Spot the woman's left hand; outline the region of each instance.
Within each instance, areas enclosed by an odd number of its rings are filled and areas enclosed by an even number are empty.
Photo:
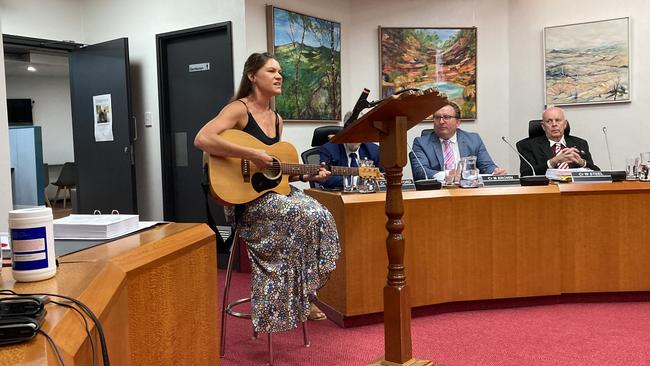
[[[331,176],[331,172],[327,170],[325,164],[321,163],[318,174],[313,175],[309,175],[307,179],[309,181],[322,182],[326,180]]]

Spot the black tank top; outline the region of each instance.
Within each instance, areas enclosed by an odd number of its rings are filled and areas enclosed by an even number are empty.
[[[275,143],[279,142],[278,128],[279,122],[278,115],[275,111],[275,137],[273,138],[268,137],[265,133],[260,127],[252,115],[248,110],[246,103],[241,100],[237,100],[243,103],[246,107],[248,116],[248,121],[243,131],[251,135],[263,143],[267,145],[271,145]]]

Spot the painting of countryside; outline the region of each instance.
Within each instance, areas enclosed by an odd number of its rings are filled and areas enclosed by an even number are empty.
[[[271,35],[273,40],[273,52],[280,63],[282,69],[283,79],[282,94],[275,98],[275,107],[277,111],[286,120],[294,120],[341,121],[341,99],[340,24],[274,7],[268,7],[272,13],[273,27]]]
[[[545,101],[547,105],[559,105],[625,102],[630,102],[629,31],[629,17],[617,19],[545,28],[544,32],[545,56]]]
[[[380,28],[381,90],[384,97],[406,88],[413,88],[422,89],[433,88],[446,95],[449,101],[456,103],[461,108],[461,119],[475,119],[477,112],[476,87],[477,64],[476,53],[476,28]]]

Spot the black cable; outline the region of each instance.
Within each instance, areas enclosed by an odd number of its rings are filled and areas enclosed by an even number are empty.
[[[50,300],[50,302],[73,310],[79,314],[83,321],[85,326],[85,330],[90,342],[92,354],[92,366],[96,366],[95,347],[93,337],[90,332],[90,330],[86,318],[80,310],[73,306],[69,304],[64,303],[52,300]]]
[[[39,332],[44,335],[54,350],[61,365],[64,366],[66,365],[61,354],[61,352],[59,348],[51,337],[46,332],[39,328]]]
[[[12,290],[4,289],[5,290],[0,290],[0,294],[7,294],[19,296],[39,296],[43,295],[53,297],[57,297],[65,299],[70,301],[74,303],[82,309],[93,321],[98,332],[100,340],[100,344],[102,352],[102,358],[104,366],[109,366],[110,364],[106,342],[104,334],[103,329],[100,322],[90,308],[80,301],[74,298],[63,295],[46,293],[32,293],[26,294],[22,293],[18,293]]]

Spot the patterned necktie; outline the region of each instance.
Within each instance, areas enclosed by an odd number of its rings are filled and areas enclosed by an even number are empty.
[[[562,150],[564,148],[562,144],[560,143],[556,143],[554,146],[554,154],[555,156],[559,154]],[[560,169],[567,169],[569,168],[569,164],[566,162],[562,162],[558,164],[557,168]]]
[[[353,152],[349,154],[350,162],[349,166],[352,167],[358,167],[357,154]]]
[[[449,140],[443,140],[443,150],[444,162],[445,170],[455,169],[454,168],[454,153],[452,144],[454,143]]]

